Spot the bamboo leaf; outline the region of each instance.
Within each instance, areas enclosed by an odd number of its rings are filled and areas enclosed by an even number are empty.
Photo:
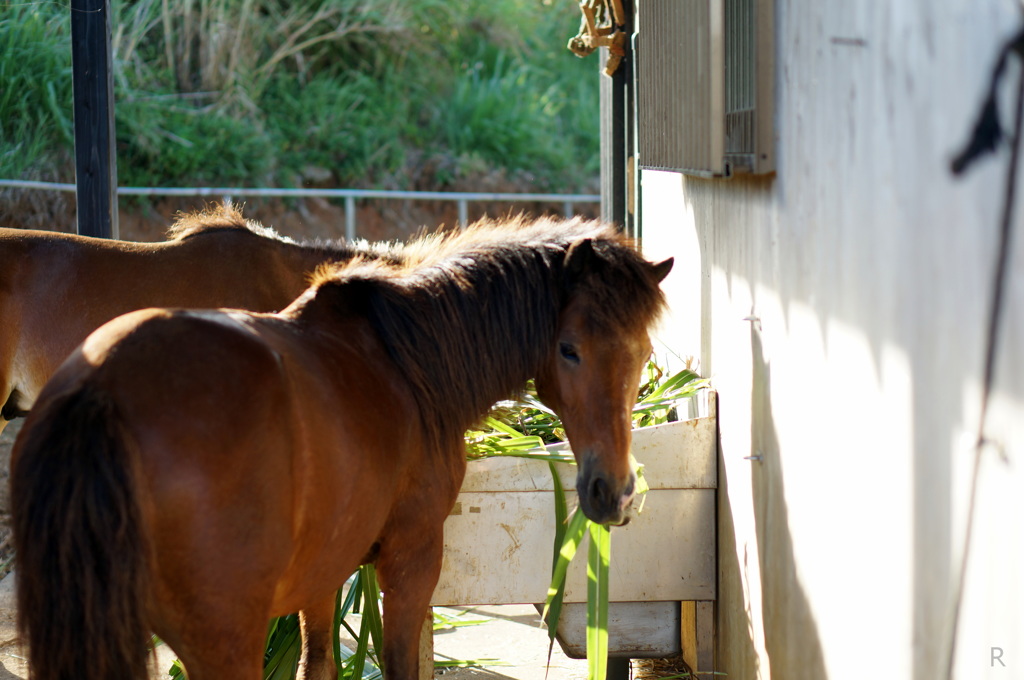
[[[511,664],[492,658],[481,658],[479,659],[464,660],[456,659],[439,660],[435,661],[435,668],[468,668],[490,666],[507,666]]]
[[[522,433],[511,426],[494,417],[489,416],[485,418],[484,423],[494,431],[501,432],[513,437],[517,437],[522,436]]]
[[[568,517],[568,509],[564,489],[556,466],[554,462],[549,461],[549,468],[552,475],[555,506],[555,534],[553,546],[552,573],[554,578],[566,532],[566,524]],[[554,644],[557,632],[557,627],[563,602],[565,585],[564,578],[557,585],[556,593],[550,599],[548,614],[544,619],[548,629],[549,645],[546,668],[550,667]]]
[[[338,590],[336,597],[336,602],[332,635],[332,640],[336,670],[339,678],[344,677],[344,661],[352,653],[341,645],[340,636],[340,631],[343,626],[353,638],[358,638],[345,621],[345,617],[352,611],[357,600],[357,596],[361,592],[359,572],[357,571],[349,580],[349,587],[343,598],[344,588]]]
[[[370,632],[370,625],[368,621],[368,617],[364,614],[362,617],[355,653],[349,659],[349,663],[344,669],[344,675],[340,677],[345,677],[355,680],[362,678],[368,651]],[[368,604],[367,609],[372,608]]]
[[[555,511],[555,533],[552,570],[554,570],[565,534],[568,515],[568,510],[565,492],[558,469],[553,461],[549,461],[549,467],[552,477],[554,493]]]
[[[380,591],[376,576],[375,568],[371,563],[360,567],[362,577],[364,600],[364,622],[368,622],[370,637],[374,651],[383,649],[382,642],[382,619],[380,609]],[[377,665],[383,669],[379,656]]]
[[[268,628],[267,652],[265,658],[263,676],[264,680],[287,680],[294,677],[301,646],[299,642],[300,636],[298,617],[293,614],[288,616],[275,619]]]
[[[546,452],[540,453],[536,448],[528,452],[519,453],[515,452],[509,452],[501,454],[510,457],[516,457],[556,463],[564,463],[576,465],[576,461],[571,452],[567,451],[551,451],[539,450]]]
[[[553,570],[551,584],[548,590],[542,619],[548,620],[547,614],[560,587],[564,584],[569,564],[576,553],[587,527],[589,521],[578,508],[569,520],[562,543],[558,551]],[[553,613],[550,620],[557,626],[557,617]]]
[[[488,619],[462,619],[446,615],[435,609],[433,612],[433,631],[479,625],[487,623]]]
[[[664,395],[676,394],[685,391],[694,392],[700,387],[689,383],[705,383],[708,382],[692,371],[685,369],[662,381],[654,388],[645,401],[656,399]]]
[[[590,523],[589,530],[588,573],[587,632],[587,654],[589,674],[589,680],[605,680],[607,673],[608,635],[608,587],[610,552],[610,530],[606,526]]]

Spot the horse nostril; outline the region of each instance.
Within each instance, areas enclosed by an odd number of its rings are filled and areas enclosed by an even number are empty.
[[[590,498],[595,507],[605,508],[610,506],[611,495],[609,487],[606,481],[600,477],[596,477],[592,479],[590,487]]]
[[[588,518],[595,522],[603,524],[619,524],[624,523],[624,517],[632,501],[632,497],[635,486],[635,480],[631,479],[627,482],[626,487],[622,492],[601,474],[595,474],[585,479],[581,476],[578,480],[577,489],[580,495],[581,507]]]

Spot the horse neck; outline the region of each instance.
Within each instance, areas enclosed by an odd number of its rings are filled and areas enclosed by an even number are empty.
[[[414,287],[391,308],[381,308],[376,325],[393,325],[392,340],[386,344],[418,395],[426,418],[452,435],[461,437],[464,430],[473,424],[498,400],[507,398],[535,376],[553,344],[561,302],[558,296],[560,291],[546,267],[528,268],[506,266],[495,268],[480,267],[450,271],[421,287]],[[416,338],[409,342],[401,342],[406,338]]]
[[[536,374],[552,348],[562,301],[558,279],[540,259],[527,257],[521,262],[484,266],[443,264],[394,278],[378,277],[344,279],[336,285],[326,284],[307,300],[301,314],[308,319],[324,319],[333,314],[359,314],[369,322],[416,397],[425,426],[434,432],[441,443],[460,440],[465,429],[475,423],[497,401],[510,396]]]

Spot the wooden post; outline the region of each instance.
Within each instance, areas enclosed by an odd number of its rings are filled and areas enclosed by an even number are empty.
[[[117,193],[110,18],[109,0],[72,0],[71,11],[77,209],[77,232],[84,235],[111,238],[118,238]]]
[[[681,604],[681,646],[684,660],[694,673],[709,673],[714,672],[714,601],[681,602]]]

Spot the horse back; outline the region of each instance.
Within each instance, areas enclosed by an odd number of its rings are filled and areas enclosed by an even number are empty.
[[[64,358],[94,329],[121,314],[147,307],[234,308],[268,312],[285,308],[306,286],[306,276],[328,255],[241,229],[214,230],[177,241],[154,243],[135,243],[48,232],[0,229],[0,318],[5,319],[0,335],[0,389],[4,400],[14,389],[21,393],[19,408],[28,409],[40,388]]]

